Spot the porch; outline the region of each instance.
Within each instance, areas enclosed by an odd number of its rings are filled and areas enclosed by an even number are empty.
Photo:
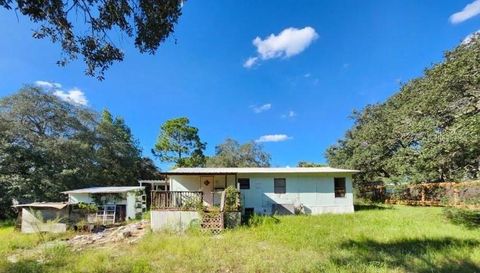
[[[222,198],[227,188],[234,189],[238,192],[238,200],[240,196],[236,181],[237,177],[236,173],[224,173],[220,174],[216,173],[183,173],[172,175],[165,173],[165,185],[164,189],[152,189],[150,197],[152,210],[197,210],[201,208],[209,209],[214,208],[222,209]]]
[[[207,211],[211,210],[228,211],[240,211],[240,192],[238,191],[231,193],[227,196],[227,192],[224,190],[214,192],[206,193],[202,191],[151,191],[151,210],[170,210],[193,211],[203,210]]]
[[[172,175],[165,173],[166,190],[152,190],[150,195],[151,203],[150,207],[151,213],[151,226],[153,230],[171,229],[180,231],[184,230],[193,224],[198,224],[203,230],[207,230],[213,233],[221,232],[225,227],[229,228],[239,225],[241,220],[240,203],[240,192],[237,187],[236,182],[236,174],[232,173],[181,173]]]

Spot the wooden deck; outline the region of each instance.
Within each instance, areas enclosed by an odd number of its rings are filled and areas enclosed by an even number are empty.
[[[199,191],[151,191],[151,209],[154,210],[196,210],[203,205],[203,192]]]

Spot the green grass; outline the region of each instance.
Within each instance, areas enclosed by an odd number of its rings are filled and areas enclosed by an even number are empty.
[[[372,209],[365,207],[354,214],[344,215],[300,216],[270,217],[256,221],[256,226],[240,228],[226,232],[219,236],[211,236],[194,233],[179,235],[164,233],[150,233],[137,245],[116,245],[106,248],[85,250],[73,254],[70,249],[61,246],[49,249],[43,255],[44,264],[32,259],[23,260],[15,264],[9,263],[2,257],[19,246],[24,247],[35,244],[35,239],[15,232],[10,228],[0,228],[0,272],[262,272],[480,272],[480,230],[470,229],[452,224],[443,219],[440,208],[398,207],[382,209]],[[4,242],[10,245],[4,248]]]

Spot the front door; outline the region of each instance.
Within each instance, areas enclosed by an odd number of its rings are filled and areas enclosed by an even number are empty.
[[[208,206],[212,206],[213,204],[213,193],[214,181],[214,177],[212,176],[202,176],[201,178],[200,176],[201,188],[203,192],[203,201],[204,205]]]

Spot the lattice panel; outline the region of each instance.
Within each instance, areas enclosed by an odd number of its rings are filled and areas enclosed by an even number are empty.
[[[211,231],[213,233],[220,233],[224,228],[224,220],[223,213],[204,213],[202,217],[202,223],[201,225],[202,229]]]

